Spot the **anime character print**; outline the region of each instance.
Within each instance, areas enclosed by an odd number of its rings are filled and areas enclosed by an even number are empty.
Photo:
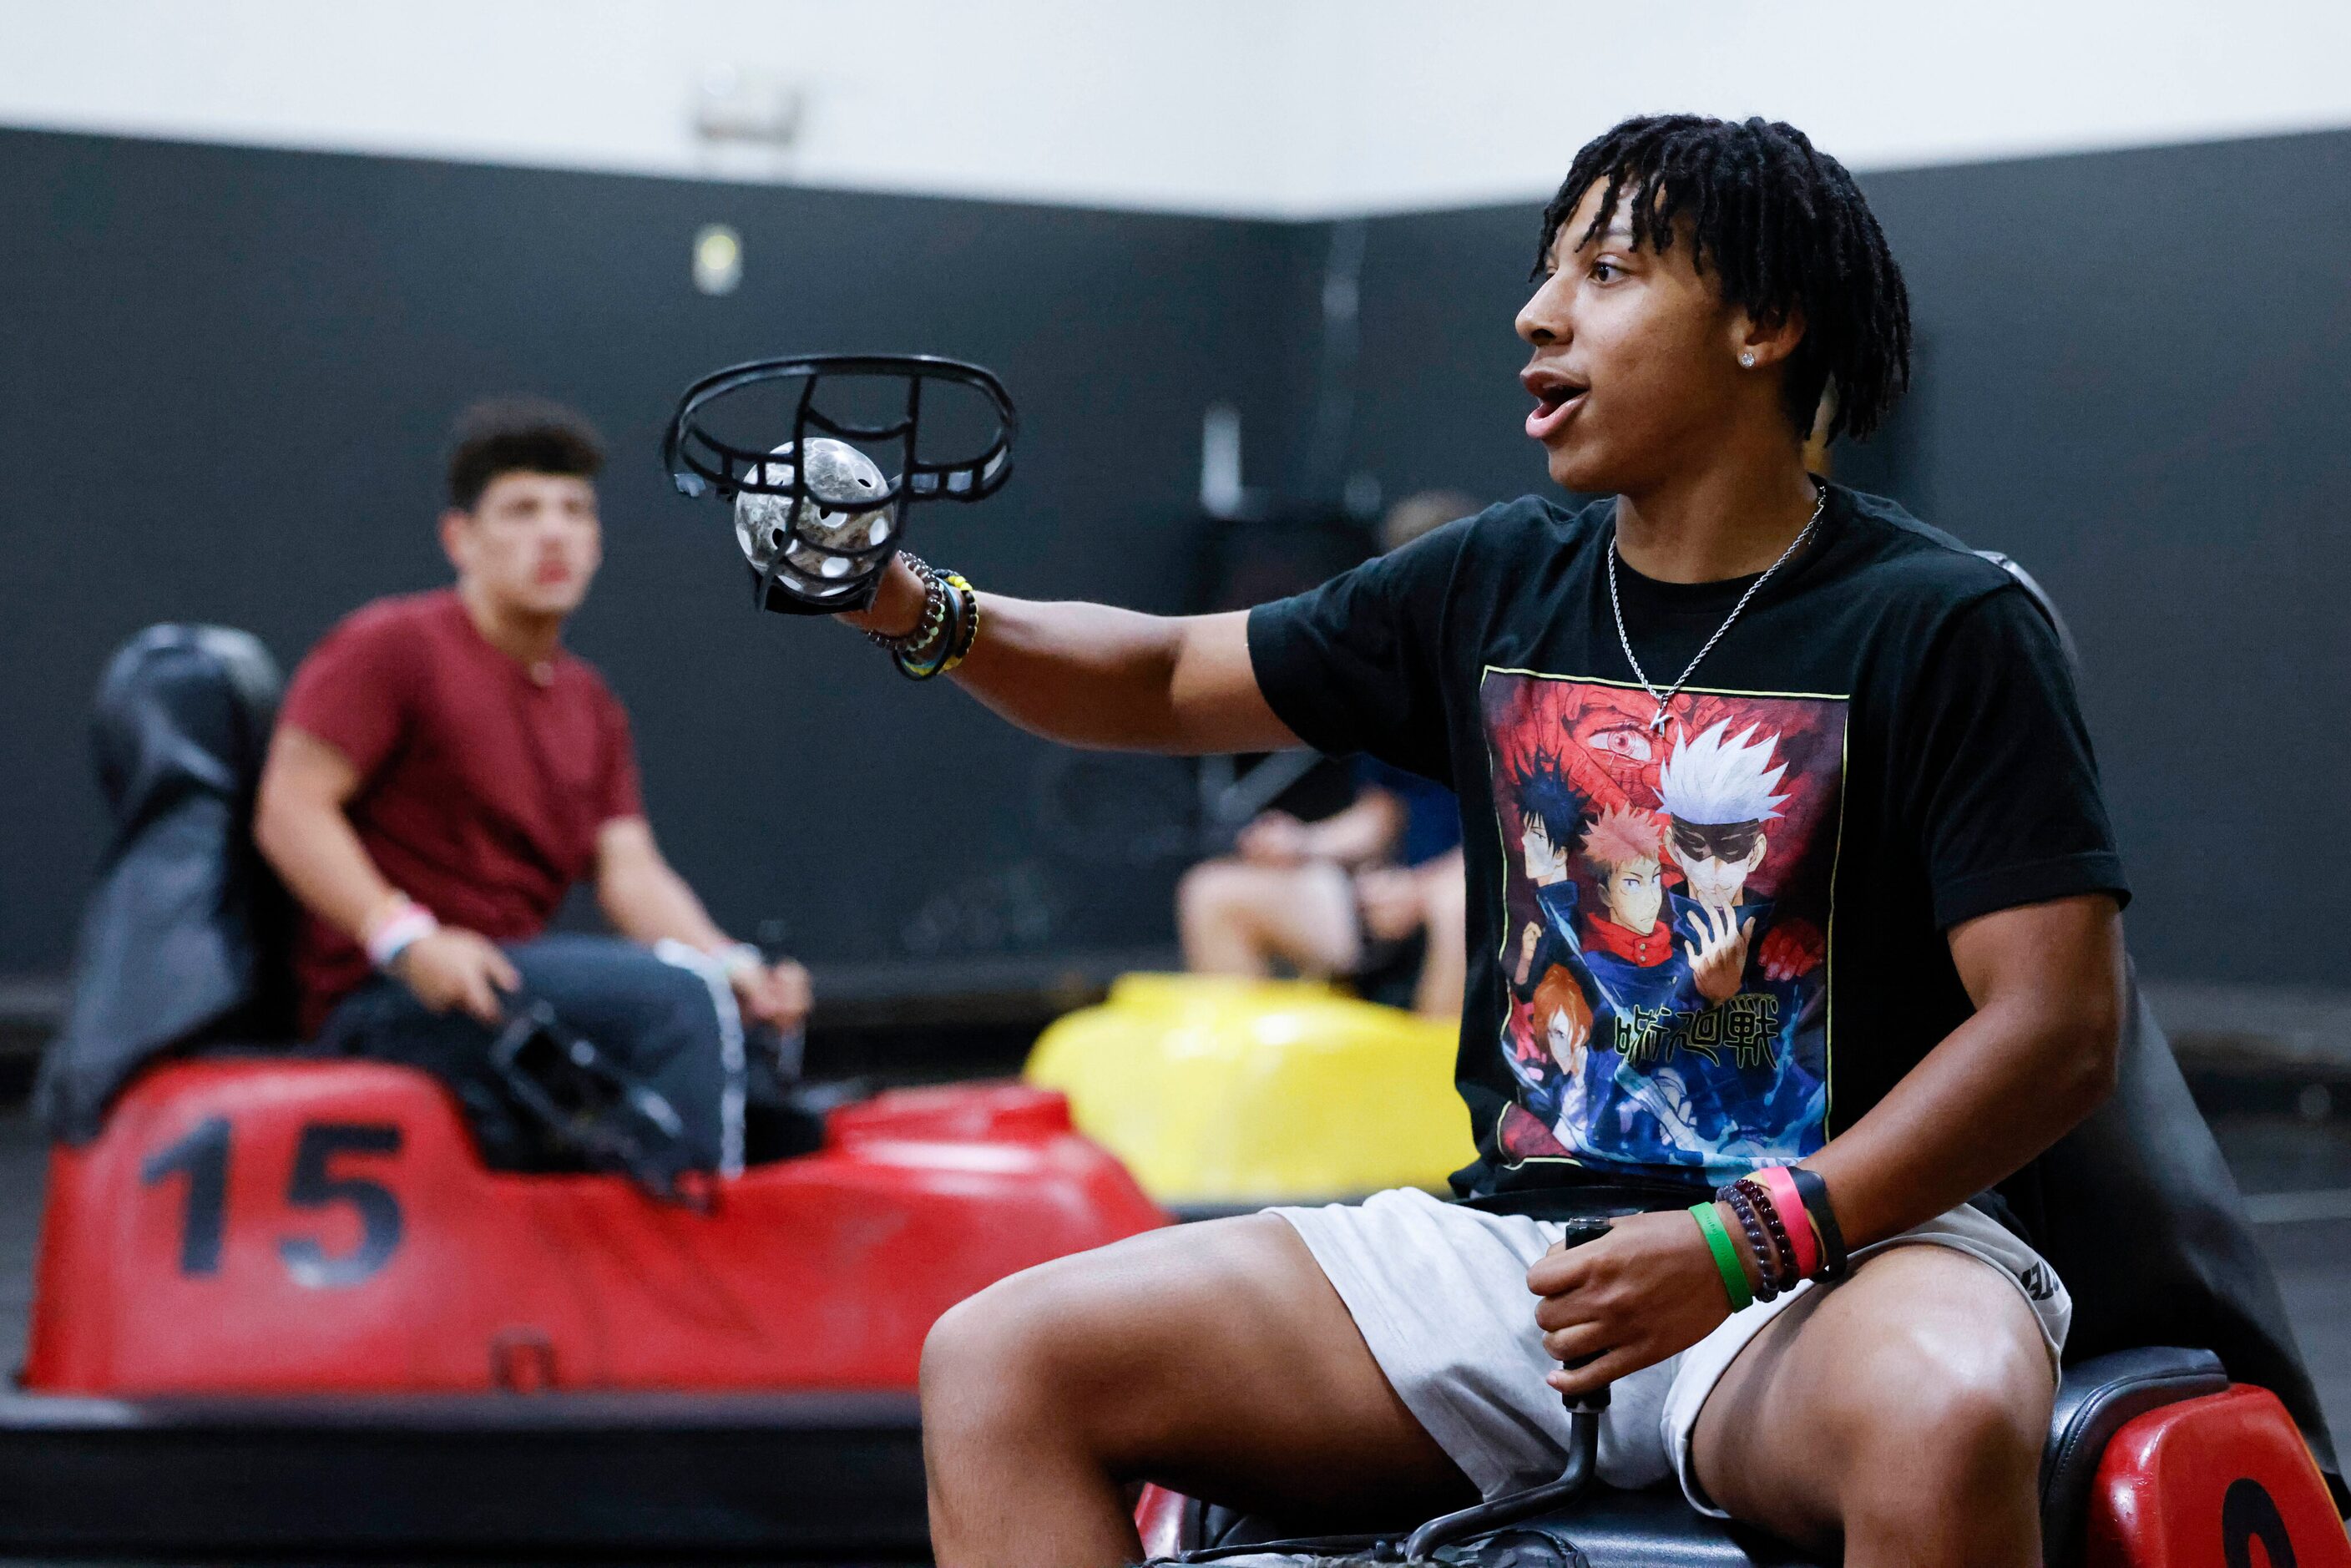
[[[1499,821],[1508,854],[1502,973],[1510,995],[1500,1045],[1518,1091],[1500,1131],[1504,1152],[1516,1159],[1559,1158],[1634,1173],[1687,1172],[1714,1180],[1813,1152],[1825,1141],[1829,1024],[1826,943],[1843,769],[1844,699],[1830,696],[1688,692],[1675,698],[1663,729],[1651,728],[1647,694],[1604,683],[1489,669],[1481,689]]]

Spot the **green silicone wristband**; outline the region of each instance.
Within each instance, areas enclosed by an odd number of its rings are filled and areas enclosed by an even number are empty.
[[[1735,1246],[1713,1203],[1709,1201],[1691,1206],[1688,1211],[1698,1223],[1724,1281],[1733,1312],[1740,1311],[1752,1304],[1754,1298]]]

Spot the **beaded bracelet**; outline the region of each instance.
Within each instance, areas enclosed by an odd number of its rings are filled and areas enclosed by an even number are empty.
[[[1716,1199],[1730,1207],[1745,1235],[1758,1268],[1758,1278],[1751,1290],[1758,1301],[1770,1302],[1782,1292],[1776,1258],[1767,1231],[1749,1196],[1734,1185],[1721,1189]]]
[[[1740,1311],[1752,1304],[1755,1299],[1736,1249],[1713,1203],[1709,1201],[1692,1205],[1688,1209],[1705,1238],[1725,1285],[1733,1312]]]
[[[1801,1266],[1799,1255],[1778,1206],[1777,1196],[1771,1185],[1750,1176],[1739,1179],[1731,1185],[1748,1197],[1772,1242],[1778,1281],[1783,1290],[1807,1277],[1807,1270]]]
[[[904,634],[893,634],[869,630],[864,633],[870,643],[896,656],[926,645],[943,631],[948,595],[942,591],[940,575],[927,562],[905,550],[898,553],[925,587],[924,606],[915,626]]]
[[[894,666],[910,680],[926,680],[954,669],[967,657],[978,632],[979,608],[976,591],[960,574],[940,571],[909,552],[901,552],[925,589],[924,611],[915,627],[901,636],[868,632],[868,640],[890,652]]]

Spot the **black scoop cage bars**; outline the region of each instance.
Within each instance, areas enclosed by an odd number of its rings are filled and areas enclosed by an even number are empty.
[[[663,461],[680,494],[731,501],[745,494],[784,497],[794,547],[849,563],[841,577],[825,576],[828,591],[813,595],[792,582],[781,549],[773,552],[766,568],[751,565],[757,601],[765,608],[790,613],[827,613],[866,606],[903,535],[908,504],[937,500],[978,501],[997,492],[1008,476],[1019,417],[1008,394],[995,374],[977,365],[937,356],[820,354],[746,362],[705,376],[684,391],[664,437]],[[707,422],[715,406],[751,385],[799,379],[790,431],[791,458],[735,444],[714,434]],[[946,462],[924,460],[919,448],[925,384],[934,381],[968,387],[987,400],[995,422],[985,447],[975,455]],[[816,482],[804,457],[810,436],[831,436],[855,445],[878,461],[893,443],[898,463],[881,491],[856,489],[836,496]],[[903,378],[906,391],[903,412],[881,423],[865,423],[832,416],[819,405],[819,390],[827,378]],[[819,509],[852,513],[886,512],[883,537],[852,546],[830,541],[801,526]]]

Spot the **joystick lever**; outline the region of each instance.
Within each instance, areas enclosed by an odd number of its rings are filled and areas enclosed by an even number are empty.
[[[1601,1416],[1610,1406],[1610,1387],[1604,1385],[1587,1393],[1562,1396],[1570,1420],[1566,1464],[1557,1479],[1428,1521],[1405,1541],[1402,1555],[1406,1563],[1427,1561],[1438,1550],[1550,1511],[1574,1500],[1589,1487],[1596,1476]],[[1562,1245],[1572,1248],[1606,1233],[1605,1219],[1571,1221]],[[1594,1356],[1566,1364],[1570,1370],[1589,1363]]]

